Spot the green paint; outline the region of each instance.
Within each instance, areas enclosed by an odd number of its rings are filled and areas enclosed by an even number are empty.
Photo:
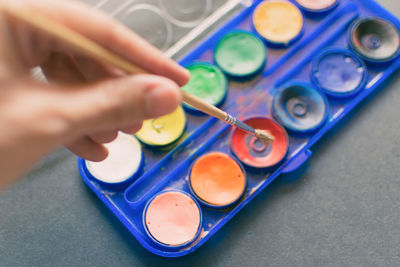
[[[226,35],[219,41],[215,50],[215,60],[218,66],[227,74],[238,77],[243,77],[252,75],[258,72],[264,67],[266,60],[266,48],[261,40],[253,34],[241,31],[233,32]]]
[[[200,98],[211,104],[215,105],[219,105],[223,100],[226,94],[228,89],[227,85],[227,81],[224,74],[217,67],[207,63],[195,63],[187,67],[190,73],[190,80],[186,85],[182,87],[182,91],[183,90]]]

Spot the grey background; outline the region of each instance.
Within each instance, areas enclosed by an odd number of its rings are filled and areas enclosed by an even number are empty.
[[[386,84],[384,90],[365,101],[331,133],[312,149],[314,154],[305,166],[290,175],[282,176],[264,191],[199,250],[192,254],[179,259],[166,259],[153,255],[143,248],[84,184],[77,173],[75,156],[64,150],[56,152],[45,159],[23,180],[0,195],[0,266],[78,266],[82,265],[113,266],[157,266],[161,265],[224,266],[398,266],[400,262],[400,124],[399,116],[400,96],[400,76],[397,72]],[[380,0],[378,1],[400,17],[400,1]]]

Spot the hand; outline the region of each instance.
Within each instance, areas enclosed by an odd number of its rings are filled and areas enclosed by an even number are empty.
[[[89,59],[50,37],[8,17],[0,10],[0,88],[0,168],[1,172],[0,187],[8,184],[26,171],[40,158],[59,146],[64,145],[77,155],[93,161],[100,161],[106,158],[108,152],[103,143],[112,141],[119,131],[132,134],[139,130],[143,120],[160,116],[172,112],[181,101],[179,87],[185,84],[189,78],[188,72],[138,36],[106,15],[83,4],[69,0],[65,1],[44,0],[38,1],[14,0],[1,4],[28,8],[59,22],[156,75],[137,75],[129,76],[119,70],[100,62]],[[40,66],[50,83],[42,83],[31,78],[28,71],[35,66]]]

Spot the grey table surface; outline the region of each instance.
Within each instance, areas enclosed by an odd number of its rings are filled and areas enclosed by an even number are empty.
[[[329,135],[325,137],[313,149],[314,154],[306,164],[294,173],[279,178],[227,224],[211,239],[195,253],[178,259],[166,259],[151,254],[139,244],[113,215],[84,184],[77,173],[76,158],[66,150],[58,151],[45,159],[19,183],[0,194],[0,266],[157,266],[161,265],[224,266],[400,266],[400,124],[398,108],[400,104],[400,75],[399,71],[385,84],[385,88],[365,101]],[[380,0],[393,13],[400,17],[400,1]]]

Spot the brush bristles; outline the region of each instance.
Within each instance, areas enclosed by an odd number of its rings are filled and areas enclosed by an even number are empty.
[[[267,144],[271,144],[274,140],[275,139],[274,136],[271,135],[270,132],[264,130],[258,129],[255,130],[255,135],[262,143]]]

